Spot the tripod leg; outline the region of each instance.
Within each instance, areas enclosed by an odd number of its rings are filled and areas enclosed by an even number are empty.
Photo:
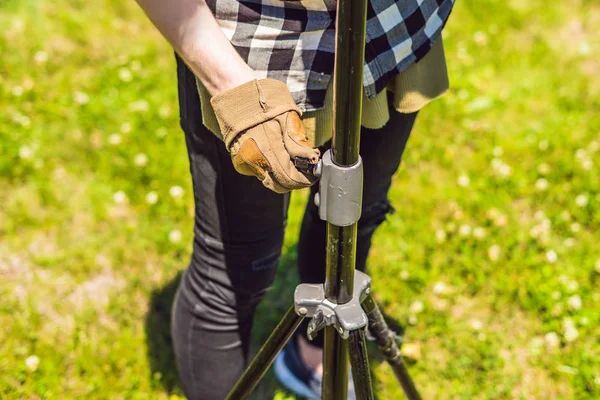
[[[383,354],[395,373],[397,379],[401,385],[408,400],[422,400],[403,362],[399,348],[395,340],[395,334],[388,326],[383,317],[383,315],[370,293],[361,304],[369,320],[369,329],[374,338],[379,349]]]
[[[228,395],[226,400],[240,400],[245,398],[251,393],[273,361],[275,357],[287,342],[299,325],[303,318],[302,316],[298,316],[295,311],[294,306],[291,306],[254,358]]]
[[[361,328],[350,333],[349,340],[349,347],[350,359],[355,387],[356,397],[359,400],[373,400],[374,398],[369,367],[365,336],[364,332]]]
[[[347,400],[348,380],[348,344],[347,340],[343,340],[333,327],[327,326],[324,332],[324,356],[323,371],[322,394],[322,399],[331,400]]]

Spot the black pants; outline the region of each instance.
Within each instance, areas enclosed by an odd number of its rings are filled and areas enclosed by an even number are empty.
[[[185,395],[191,399],[223,399],[244,370],[248,356],[253,315],[257,305],[275,278],[276,266],[281,252],[290,195],[280,195],[266,189],[256,178],[244,176],[235,171],[222,141],[202,125],[199,100],[192,72],[178,58],[178,79],[181,125],[185,133],[194,190],[195,214],[193,253],[190,264],[183,277],[175,302],[173,313],[172,333],[179,372]],[[387,196],[393,174],[398,169],[403,151],[417,114],[399,114],[392,109],[390,122],[380,130],[362,129],[361,154],[364,164],[364,185],[363,210],[358,229],[357,252],[357,269],[364,270],[373,232],[385,219],[391,208]],[[316,187],[314,186],[304,214],[298,245],[298,268],[301,282],[315,283],[324,282],[325,262],[326,225],[319,218],[313,199]],[[307,327],[301,327],[300,332],[305,332]]]

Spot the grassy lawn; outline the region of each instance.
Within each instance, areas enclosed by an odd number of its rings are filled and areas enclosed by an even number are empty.
[[[388,315],[407,328],[404,351],[416,383],[426,399],[600,399],[600,29],[600,5],[597,0],[543,1],[459,0],[444,35],[453,91],[422,112],[390,195],[396,211],[376,234],[369,265],[377,298]],[[191,250],[193,201],[183,134],[179,130],[173,53],[132,1],[102,0],[0,0],[0,399],[175,399],[181,397],[168,335],[170,304],[181,272],[186,266]],[[295,245],[306,192],[294,196],[278,282],[260,308],[254,342],[260,345],[288,306],[295,283]],[[372,351],[377,393],[382,400],[403,398],[389,367]],[[269,374],[255,396],[260,399],[292,399]]]

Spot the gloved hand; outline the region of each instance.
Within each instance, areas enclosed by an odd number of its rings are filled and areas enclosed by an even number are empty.
[[[283,193],[312,185],[317,179],[297,170],[292,161],[297,157],[303,157],[316,165],[320,155],[319,150],[310,147],[306,137],[304,127],[299,116],[300,112],[284,82],[272,79],[262,79],[248,82],[212,97],[211,102],[220,127],[227,150],[230,152],[235,169],[242,174],[257,177],[268,188],[278,193]]]

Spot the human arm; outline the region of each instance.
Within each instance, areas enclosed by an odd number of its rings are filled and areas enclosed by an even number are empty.
[[[212,96],[233,88],[254,79],[253,71],[242,59],[231,44],[218,25],[211,11],[204,0],[136,0],[152,22],[182,58]]]
[[[253,71],[241,58],[222,31],[211,11],[204,0],[136,0],[154,24],[182,58],[212,96],[211,103],[216,114],[227,149],[231,154],[233,164],[238,173],[257,177],[269,189],[281,193],[309,186],[316,181],[314,177],[305,175],[296,169],[293,160],[300,158],[315,164],[319,157],[319,150],[311,148],[306,138],[304,128],[299,116],[300,111],[284,83],[272,79],[254,80]]]

